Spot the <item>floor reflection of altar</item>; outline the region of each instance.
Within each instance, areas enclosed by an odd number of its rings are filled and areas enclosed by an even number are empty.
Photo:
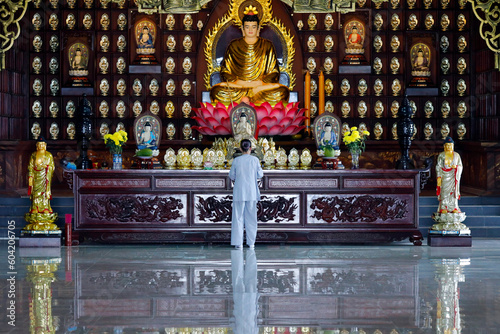
[[[255,321],[261,333],[271,333],[266,328],[274,327],[273,333],[287,333],[276,328],[281,327],[301,327],[311,333],[320,333],[319,329],[348,328],[359,327],[371,334],[377,329],[387,334],[394,328],[419,329],[420,313],[418,255],[412,253],[411,248],[395,252],[380,250],[369,255],[362,249],[329,250],[276,248],[265,252],[255,251],[258,295],[255,307],[258,311]],[[204,328],[221,329],[220,333],[233,333],[236,310],[232,278],[235,270],[234,255],[231,250],[204,250],[183,247],[156,254],[153,249],[139,251],[135,249],[123,248],[100,255],[96,248],[82,249],[75,260],[76,268],[75,322],[81,326],[92,324],[93,328],[106,328],[117,326],[124,328],[178,328],[171,333],[193,333]],[[248,251],[236,251],[246,258],[246,265],[249,266]],[[98,263],[86,260],[95,257],[108,258]],[[131,263],[130,258],[137,258],[137,263]]]
[[[265,171],[261,186],[262,198],[258,205],[259,230],[256,242],[382,242],[409,239],[417,245],[421,244],[421,235],[418,229],[418,202],[419,176],[418,171],[377,170],[333,171],[324,170],[294,171],[273,171]],[[79,170],[74,172],[73,187],[75,198],[75,217],[74,230],[81,240],[108,242],[230,242],[230,232],[232,197],[232,186],[227,176],[228,170],[199,171],[155,170]]]

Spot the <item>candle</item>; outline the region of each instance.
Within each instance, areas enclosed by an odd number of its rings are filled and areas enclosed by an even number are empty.
[[[310,79],[311,81],[310,73],[311,72],[307,71],[305,76],[304,97],[305,116],[306,117],[305,121],[306,129],[307,134],[310,134],[310,126],[311,122],[310,115],[310,100],[311,92]]]
[[[318,105],[319,103],[318,110],[318,114],[321,115],[325,110],[325,80],[324,76],[323,71],[320,71],[319,78],[319,84],[318,88],[319,92],[319,98]]]

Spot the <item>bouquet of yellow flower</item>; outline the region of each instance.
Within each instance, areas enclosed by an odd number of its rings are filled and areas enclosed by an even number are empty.
[[[360,133],[357,128],[358,127],[352,127],[350,132],[346,132],[343,137],[343,141],[346,146],[351,153],[358,153],[358,154],[365,151],[365,143],[366,137],[370,135],[371,134],[367,131],[363,131]]]
[[[109,149],[112,154],[121,154],[122,152],[122,147],[127,140],[127,134],[125,131],[121,130],[117,131],[113,134],[107,134],[104,136],[104,140],[105,144]]]

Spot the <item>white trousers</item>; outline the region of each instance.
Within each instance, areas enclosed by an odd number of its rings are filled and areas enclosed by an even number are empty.
[[[231,245],[236,246],[243,245],[243,227],[246,231],[246,237],[247,245],[254,245],[256,237],[257,231],[257,201],[233,201],[232,212],[231,241]]]

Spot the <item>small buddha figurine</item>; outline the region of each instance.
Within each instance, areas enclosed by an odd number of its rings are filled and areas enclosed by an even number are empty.
[[[76,109],[74,102],[71,100],[69,100],[66,105],[66,113],[68,118],[73,118],[75,113]]]
[[[464,36],[460,36],[457,43],[458,49],[460,53],[464,53],[466,51],[467,45],[466,38]]]
[[[59,66],[57,58],[53,57],[52,57],[49,63],[49,69],[51,74],[56,74],[59,68]]]
[[[328,78],[325,82],[325,90],[326,96],[331,96],[333,91],[334,87],[332,80]]]
[[[166,104],[165,109],[165,113],[166,111],[167,118],[173,118],[173,116],[175,111],[175,107],[172,101],[168,101]]]
[[[35,35],[33,39],[33,43],[32,43],[35,50],[35,52],[41,52],[42,46],[43,44],[42,39],[39,35]]]
[[[465,14],[459,14],[457,18],[457,26],[459,31],[463,31],[465,29],[466,23],[466,19],[464,15]]]
[[[124,79],[122,78],[120,78],[117,83],[116,88],[117,88],[117,92],[118,96],[125,96],[126,90],[126,83]]]
[[[374,127],[373,132],[376,140],[380,140],[382,137],[383,132],[383,128],[381,124],[382,123],[377,122]]]
[[[310,73],[313,74],[315,72],[317,65],[315,59],[313,57],[309,57],[307,62],[306,66]]]
[[[460,197],[460,181],[463,167],[460,155],[454,151],[454,142],[451,137],[447,136],[444,140],[444,151],[438,155],[436,166],[437,186],[437,194],[439,202],[438,212],[441,214],[448,213],[460,213],[461,211],[458,205],[458,200]]]
[[[450,20],[447,14],[443,14],[440,21],[441,25],[441,30],[443,31],[447,31],[449,29],[450,21]]]
[[[46,150],[46,141],[41,137],[37,142],[36,147],[36,151],[31,155],[28,167],[28,194],[31,200],[31,206],[29,212],[25,214],[25,220],[29,223],[22,229],[30,231],[52,231],[59,230],[57,226],[54,222],[57,218],[58,214],[53,212],[50,203],[52,198],[51,183],[53,174],[55,169],[54,160],[52,154]]]
[[[374,49],[375,47],[375,52],[380,53],[382,50],[383,44],[381,36],[377,35],[378,36],[375,36],[373,43]]]
[[[165,24],[166,24],[168,30],[173,30],[175,25],[175,19],[173,15],[172,14],[168,14],[165,20]]]
[[[377,100],[375,104],[375,108],[374,109],[376,118],[380,118],[383,117],[384,110],[384,106],[382,102],[383,101]]]
[[[254,132],[252,127],[250,123],[247,122],[247,118],[246,113],[242,112],[239,117],[239,122],[237,123],[236,128],[233,135],[234,135],[234,141],[235,147],[239,147],[240,145],[241,140],[246,139],[250,140],[252,143],[252,147],[256,147],[257,142],[256,141],[254,137]]]
[[[398,101],[394,100],[391,105],[391,114],[393,118],[397,118],[398,117],[398,113],[400,105]]]
[[[182,85],[181,84],[181,89],[182,91],[184,96],[189,96],[191,92],[191,83],[189,79],[184,79]]]
[[[315,37],[316,36],[312,35],[308,37],[307,45],[308,47],[308,51],[311,52],[315,52],[316,46],[317,46],[317,42]]]
[[[434,131],[431,123],[426,123],[424,126],[424,132],[425,140],[431,140]]]
[[[32,109],[32,113],[33,117],[38,118],[40,118],[42,110],[42,106],[40,101],[37,100],[33,102]]]
[[[440,40],[440,46],[441,50],[443,53],[447,53],[450,43],[449,45],[449,40],[447,36],[442,36]]]
[[[374,60],[373,65],[373,69],[376,75],[377,74],[381,74],[382,68],[382,62],[380,58],[378,57],[377,56]]]
[[[450,133],[450,129],[448,124],[447,123],[443,123],[441,127],[440,134],[441,132],[442,139],[446,139],[446,138]]]
[[[444,57],[441,61],[441,67],[440,65],[441,70],[444,75],[448,74],[451,66],[450,65],[449,59],[446,57]]]
[[[260,21],[256,11],[252,8],[247,7],[242,22],[242,29],[243,37],[232,41],[228,47],[222,62],[220,71],[222,82],[213,86],[210,91],[210,95],[212,102],[221,102],[227,106],[232,102],[238,103],[245,96],[249,98],[251,102],[257,103],[268,102],[273,105],[281,101],[287,102],[289,98],[289,88],[279,83],[279,76],[280,76],[278,59],[273,44],[268,40],[259,37],[260,27]],[[310,18],[315,15],[311,13]]]
[[[168,57],[166,61],[165,66],[166,69],[168,74],[173,74],[175,69],[175,61],[172,57]]]
[[[460,101],[458,104],[457,111],[459,118],[465,118],[467,110],[467,106],[465,102],[464,101]]]
[[[331,30],[334,24],[334,20],[332,15],[329,12],[325,17],[324,22],[325,26],[325,30]]]
[[[108,30],[110,25],[110,20],[108,15],[109,14],[103,13],[100,20],[101,29],[104,30]]]
[[[66,131],[68,139],[73,140],[75,139],[76,131],[76,127],[75,123],[71,122],[67,125]]]
[[[117,43],[118,51],[121,52],[125,52],[127,43],[126,44],[126,39],[124,35],[120,35],[118,38]]]
[[[359,118],[365,118],[367,113],[367,109],[368,109],[365,101],[361,101],[358,103],[358,107],[357,109]]]
[[[398,36],[394,35],[393,37],[392,35],[390,46],[391,44],[391,49],[393,53],[399,52],[400,44],[400,42]]]
[[[139,150],[147,148],[149,148],[153,150],[157,150],[157,140],[156,135],[154,131],[152,131],[152,126],[150,122],[145,122],[144,125],[142,132],[140,133],[138,137],[137,146]]]
[[[368,87],[367,83],[365,79],[360,79],[358,83],[358,92],[359,96],[363,96],[366,95],[366,94]]]
[[[325,71],[325,74],[331,74],[333,70],[334,66],[334,64],[332,58],[328,57],[327,57],[324,62],[323,66]]]
[[[444,119],[448,118],[450,113],[451,109],[449,102],[445,100],[442,104],[441,107],[441,115]]]
[[[107,96],[109,91],[109,83],[107,79],[105,78],[104,77],[101,81],[99,86],[100,90],[102,96]]]
[[[49,43],[51,50],[51,52],[57,52],[59,47],[59,40],[57,36],[56,35],[52,35],[50,38]]]
[[[344,78],[341,83],[341,91],[343,96],[347,96],[349,94],[350,88],[349,80]]]
[[[418,1],[414,0],[407,0],[408,9],[414,9],[416,5],[416,2]]]
[[[374,91],[376,96],[381,96],[384,88],[383,83],[381,79],[376,79],[374,85]]]
[[[431,118],[434,110],[434,107],[431,101],[426,101],[424,107],[424,111],[426,119],[427,118]]]
[[[50,127],[49,130],[50,135],[52,140],[56,140],[58,139],[59,131],[59,127],[57,123],[53,122]]]
[[[33,60],[32,65],[33,73],[36,74],[40,74],[42,67],[42,62],[40,57],[35,57]]]
[[[50,117],[51,116],[53,118],[57,118],[58,116],[59,111],[59,107],[56,101],[52,101],[49,106]]]
[[[467,87],[466,83],[464,79],[459,79],[457,85],[457,91],[459,96],[464,96],[466,93]]]
[[[427,14],[424,23],[427,31],[428,30],[432,30],[433,27],[435,22],[433,17],[432,14]]]
[[[325,122],[318,143],[320,149],[324,149],[326,147],[330,147],[334,150],[337,151],[333,154],[337,156],[340,154],[339,147],[335,133],[335,132],[332,131],[332,124],[329,122]]]
[[[457,62],[457,67],[458,73],[462,75],[465,74],[465,73],[467,66],[465,58],[461,57],[460,57]]]
[[[317,20],[315,15],[311,13],[308,18],[308,24],[309,30],[316,30]],[[255,14],[256,16],[256,13]]]
[[[400,80],[396,78],[397,79],[394,79],[391,86],[392,90],[392,95],[395,96],[399,96],[402,88]]]
[[[392,75],[393,74],[397,74],[399,73],[400,65],[399,59],[397,57],[393,57],[391,60],[390,65]]]
[[[126,65],[125,59],[122,57],[117,58],[116,67],[118,74],[123,74],[125,73]]]
[[[109,124],[108,126],[107,122],[102,122],[99,128],[99,133],[102,139],[108,134],[109,134]]]
[[[341,107],[341,111],[343,119],[344,118],[348,118],[350,115],[351,109],[350,105],[348,101],[343,101]]]
[[[374,25],[376,30],[379,31],[382,29],[383,25],[383,18],[381,14],[379,13],[377,13],[374,18]]]
[[[326,52],[331,52],[334,46],[334,41],[332,37],[333,36],[327,35],[325,38],[324,43],[324,47]]]
[[[397,122],[395,122],[392,127],[391,132],[393,139],[394,140],[398,140],[397,127]]]
[[[31,133],[34,140],[38,139],[41,133],[41,128],[39,123],[38,122],[34,122],[31,128]]]
[[[411,30],[415,30],[418,24],[418,19],[416,15],[415,14],[411,14],[408,19],[408,29]]]
[[[125,117],[126,107],[124,101],[120,100],[121,101],[118,101],[115,109],[118,117],[120,118],[124,118]]]
[[[443,96],[448,96],[450,88],[450,86],[448,80],[444,79],[443,79],[440,86],[441,92]]]
[[[400,22],[401,22],[399,17],[395,12],[391,17],[391,27],[393,31],[399,30]]]
[[[459,123],[457,128],[457,132],[458,138],[459,140],[463,140],[465,136],[467,131],[464,123]]]

